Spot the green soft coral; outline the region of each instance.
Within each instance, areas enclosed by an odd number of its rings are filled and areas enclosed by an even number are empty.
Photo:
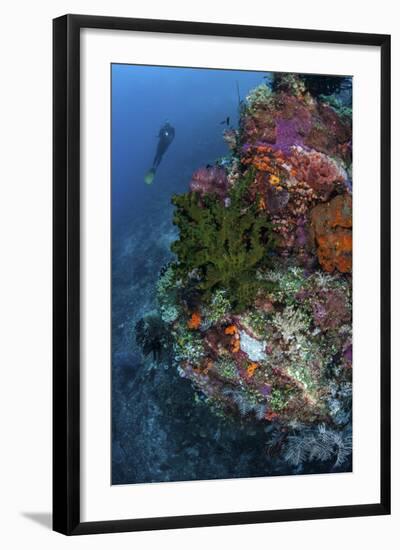
[[[231,194],[230,203],[227,207],[213,196],[203,197],[201,206],[198,197],[194,192],[174,196],[172,201],[176,208],[174,219],[174,224],[178,227],[180,235],[178,240],[174,242],[171,248],[178,258],[178,271],[181,277],[185,277],[194,272],[199,277],[198,286],[206,300],[210,300],[217,289],[225,289],[227,296],[236,312],[242,311],[250,304],[261,287],[272,287],[269,283],[258,280],[256,274],[257,268],[268,264],[268,253],[273,245],[271,227],[266,214],[258,212],[254,204],[245,207],[241,200],[247,181],[239,183],[238,188]]]

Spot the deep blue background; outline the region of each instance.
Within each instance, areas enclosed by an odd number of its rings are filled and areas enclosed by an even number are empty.
[[[238,101],[237,84],[242,100],[250,89],[261,83],[267,73],[220,70],[139,66],[133,65],[112,65],[112,173],[113,229],[117,230],[121,220],[144,207],[155,194],[181,192],[185,191],[193,171],[201,165],[214,162],[216,158],[227,153],[227,148],[222,138],[221,121],[230,116],[232,125],[236,126],[238,118]],[[143,184],[143,178],[153,161],[159,129],[167,119],[176,129],[175,139],[160,165],[153,188]]]

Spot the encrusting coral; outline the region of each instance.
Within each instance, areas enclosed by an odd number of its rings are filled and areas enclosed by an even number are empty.
[[[339,467],[351,451],[351,383],[352,379],[351,314],[352,203],[351,166],[351,109],[328,96],[342,87],[342,81],[331,80],[319,88],[317,80],[290,74],[276,75],[272,87],[263,84],[251,92],[242,106],[238,130],[229,130],[225,136],[232,152],[228,164],[198,169],[192,176],[188,193],[173,196],[174,222],[180,236],[171,246],[176,259],[162,272],[157,286],[159,310],[172,342],[173,361],[182,377],[189,379],[213,411],[244,421],[263,422],[276,428],[281,456],[294,465],[311,460],[330,460]]]
[[[331,201],[327,203],[317,205],[311,212],[311,224],[314,234],[317,247],[317,253],[319,261],[323,269],[330,272],[336,269],[344,273],[351,272],[352,266],[352,197],[347,193],[346,195],[338,195]]]

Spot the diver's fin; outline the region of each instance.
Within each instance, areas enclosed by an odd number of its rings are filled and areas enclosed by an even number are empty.
[[[150,185],[153,183],[155,175],[155,169],[153,168],[151,168],[146,174],[144,178],[144,182],[148,185]]]

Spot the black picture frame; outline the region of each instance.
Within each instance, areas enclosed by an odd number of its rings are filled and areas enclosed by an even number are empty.
[[[53,125],[53,195],[54,199],[53,214],[53,273],[54,279],[53,302],[54,306],[53,329],[53,530],[68,535],[258,523],[380,515],[390,514],[390,35],[340,32],[223,24],[77,15],[66,15],[53,20]],[[381,264],[381,379],[380,396],[381,402],[380,501],[368,504],[260,511],[88,522],[81,522],[80,517],[80,87],[80,31],[85,28],[110,29],[229,37],[371,46],[379,46],[381,51]]]

